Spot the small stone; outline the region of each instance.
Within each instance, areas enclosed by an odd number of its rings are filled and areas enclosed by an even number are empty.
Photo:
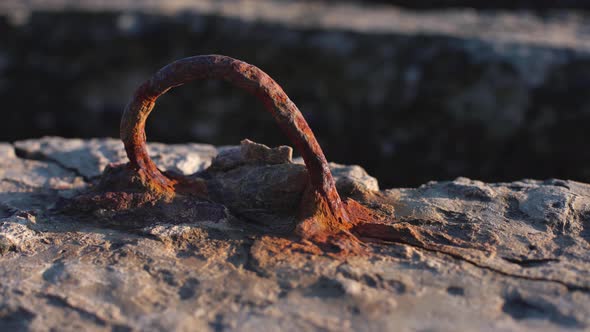
[[[357,191],[366,191],[375,192],[379,190],[378,180],[370,175],[361,167],[357,165],[343,165],[334,163],[330,163],[330,168],[335,179],[337,188],[339,192],[350,193]]]
[[[292,163],[292,157],[293,149],[288,146],[281,146],[273,148],[269,148],[268,146],[245,139],[243,139],[239,147],[228,147],[220,149],[219,153],[214,159],[212,163],[211,168],[215,170],[226,170],[247,164],[264,164],[268,165],[287,164]]]
[[[243,159],[246,163],[253,162],[260,162],[266,164],[281,164],[292,163],[292,159],[293,149],[288,146],[281,146],[273,148],[269,148],[268,146],[251,141],[247,139],[241,141],[240,149]]]

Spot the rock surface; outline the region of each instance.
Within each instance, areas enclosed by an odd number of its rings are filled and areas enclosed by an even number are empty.
[[[132,214],[116,227],[91,216],[83,221],[54,209],[56,203],[86,189],[97,181],[96,177],[108,163],[123,161],[122,147],[112,139],[78,140],[46,138],[0,145],[0,330],[128,331],[139,330],[218,331],[301,330],[322,331],[384,330],[419,331],[495,330],[500,331],[582,331],[590,328],[590,185],[567,180],[525,181],[489,184],[464,178],[446,182],[430,182],[417,188],[383,190],[377,193],[382,210],[395,208],[395,224],[415,226],[422,230],[422,240],[414,243],[371,243],[371,255],[338,259],[325,255],[313,255],[284,247],[291,241],[226,210],[217,220],[180,220],[166,223],[146,221],[138,228]],[[218,152],[214,147],[201,145],[152,145],[151,153],[170,169],[184,169],[182,156],[188,152],[207,165]],[[355,167],[337,166],[336,179],[364,188],[375,188],[377,181]],[[257,164],[261,167],[303,167],[298,164]]]

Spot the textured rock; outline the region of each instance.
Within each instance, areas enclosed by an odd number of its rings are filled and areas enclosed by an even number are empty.
[[[88,179],[100,176],[106,166],[110,163],[122,163],[128,161],[121,141],[111,138],[87,140],[75,139],[65,139],[57,137],[46,137],[38,140],[28,140],[18,141],[14,143],[17,152],[24,157],[30,159],[50,160],[66,168],[74,170],[82,176]],[[159,143],[149,143],[150,155],[158,167],[185,175],[193,174],[209,166],[213,157],[218,153],[214,146],[203,144],[167,145]]]
[[[330,168],[336,180],[336,186],[339,191],[350,193],[357,191],[379,191],[379,185],[377,179],[371,176],[361,167],[357,165],[342,165],[334,163],[330,163]]]
[[[227,147],[221,150],[212,162],[212,169],[227,170],[246,164],[270,164],[268,165],[291,163],[293,150],[291,147],[286,146],[282,146],[272,149],[264,145],[253,142],[247,139],[244,139],[239,147]]]
[[[137,221],[134,213],[124,216],[115,227],[99,218],[79,218],[52,210],[53,203],[92,184],[76,175],[97,159],[88,150],[107,151],[110,140],[81,141],[49,138],[26,143],[55,147],[42,153],[42,160],[17,157],[11,144],[0,144],[0,282],[0,330],[141,330],[258,331],[262,329],[291,331],[418,330],[584,331],[590,328],[590,184],[554,179],[544,181],[526,180],[508,183],[485,183],[464,178],[443,182],[430,182],[417,188],[381,190],[363,203],[395,208],[394,224],[418,230],[414,243],[371,243],[369,255],[341,259],[298,251],[292,239],[276,234],[254,220],[233,214],[232,209],[219,211],[217,219],[189,217],[210,204],[194,202],[193,211],[165,223],[158,219]],[[55,161],[77,143],[80,162],[66,167]],[[216,176],[256,167],[303,167],[297,164],[246,164],[226,171],[216,170]],[[354,174],[347,182],[369,177],[356,166],[345,174]],[[117,153],[104,153],[106,163],[120,161]],[[258,183],[271,188],[278,178]],[[210,157],[210,150],[203,150],[202,161]],[[377,185],[371,179],[358,187]],[[176,147],[161,146],[168,154]],[[177,146],[180,152],[191,148]]]

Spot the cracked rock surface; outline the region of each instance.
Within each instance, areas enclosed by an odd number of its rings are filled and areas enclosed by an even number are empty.
[[[45,138],[0,145],[0,330],[121,331],[147,330],[208,331],[256,330],[313,331],[394,330],[405,331],[585,331],[590,325],[590,184],[554,179],[490,184],[463,178],[445,182],[430,182],[417,188],[380,190],[377,181],[357,166],[331,165],[340,191],[382,211],[391,211],[392,223],[418,230],[417,241],[370,242],[371,254],[343,259],[297,251],[290,239],[267,231],[276,217],[264,219],[265,203],[278,205],[282,196],[267,192],[283,186],[288,201],[294,201],[306,169],[299,163],[292,163],[289,147],[270,148],[245,140],[240,147],[219,148],[198,144],[174,145],[150,144],[150,152],[159,167],[187,175],[205,171],[218,183],[223,201],[216,205],[195,202],[185,214],[177,211],[177,220],[145,219],[139,225],[134,214],[119,216],[117,224],[103,222],[103,216],[91,214],[82,219],[61,213],[55,206],[96,184],[106,165],[125,161],[122,144],[113,139],[78,140]],[[190,219],[191,212],[211,209],[200,218]],[[251,200],[256,207],[243,206]]]

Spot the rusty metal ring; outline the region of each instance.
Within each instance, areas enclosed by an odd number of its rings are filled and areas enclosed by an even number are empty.
[[[340,220],[346,215],[327,161],[314,135],[300,111],[283,90],[272,78],[257,67],[230,57],[218,55],[204,55],[180,59],[160,69],[154,76],[139,87],[124,111],[120,127],[120,134],[130,161],[130,165],[135,171],[143,173],[148,186],[152,190],[173,194],[176,181],[161,173],[149,156],[146,147],[145,122],[154,107],[157,98],[165,93],[170,89],[198,79],[222,79],[230,82],[254,95],[260,99],[303,158],[308,171],[312,188],[316,195],[326,204],[332,215]]]

